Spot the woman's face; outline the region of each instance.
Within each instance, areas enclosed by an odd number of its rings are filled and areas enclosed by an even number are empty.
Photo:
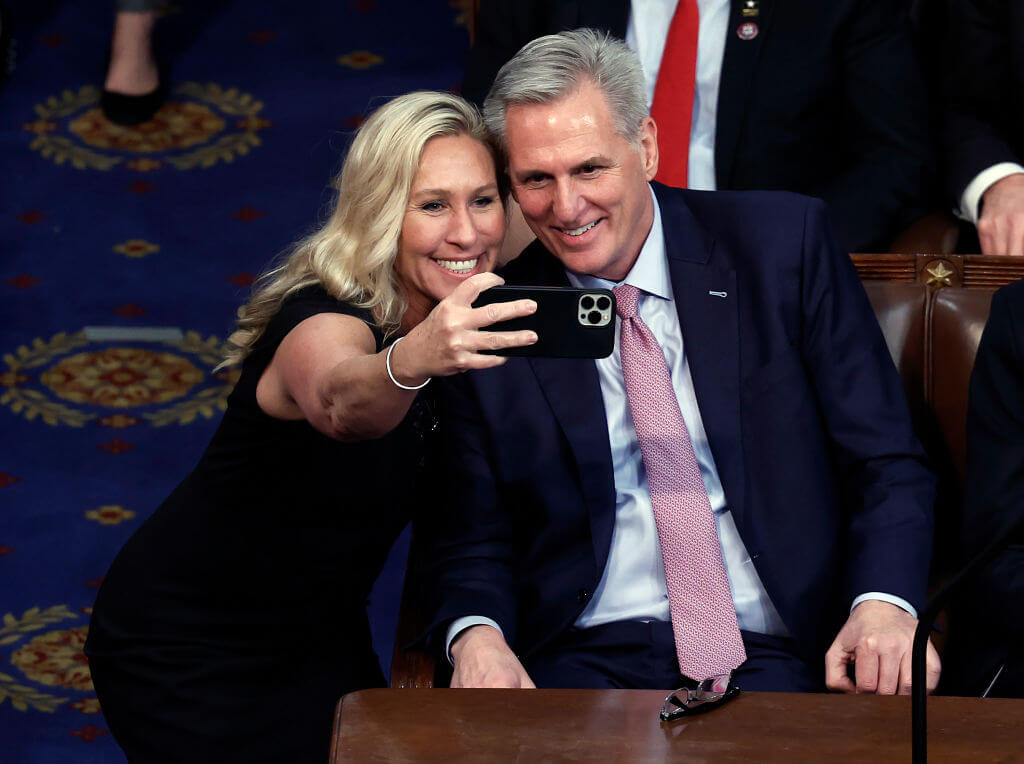
[[[484,145],[468,135],[434,137],[425,145],[411,190],[402,227],[395,266],[411,308],[421,304],[426,307],[443,299],[463,281],[475,274],[490,270],[494,265],[505,230],[505,219],[491,155]]]

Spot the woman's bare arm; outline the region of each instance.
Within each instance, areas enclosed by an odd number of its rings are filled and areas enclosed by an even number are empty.
[[[398,387],[389,377],[385,366],[387,349],[377,353],[373,335],[368,326],[356,317],[326,312],[306,318],[286,335],[257,385],[257,402],[268,415],[287,420],[307,419],[317,430],[334,439],[352,441],[379,437],[393,429],[406,414],[417,393]],[[470,306],[480,292],[503,281],[489,272],[468,279],[443,301],[394,348],[390,365],[397,381],[413,387],[431,377],[501,365],[505,358],[475,352],[484,348],[500,348],[531,344],[537,340],[533,332],[481,332],[480,326],[533,312],[537,306],[529,299],[474,308]]]

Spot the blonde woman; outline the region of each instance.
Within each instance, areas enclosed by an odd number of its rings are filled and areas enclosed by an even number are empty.
[[[373,649],[364,604],[394,540],[411,515],[421,460],[432,417],[422,388],[430,378],[500,364],[503,359],[476,350],[533,343],[533,332],[481,332],[490,322],[527,314],[536,308],[530,300],[477,309],[470,306],[479,292],[502,281],[490,272],[504,233],[503,186],[496,171],[494,149],[474,108],[451,94],[420,92],[396,98],[371,115],[357,133],[338,181],[338,203],[329,221],[260,281],[249,303],[242,308],[225,364],[241,364],[241,374],[221,424],[198,465],[122,549],[98,593],[87,649],[99,699],[112,731],[131,761],[323,761],[327,758],[333,705],[346,692],[384,683]]]

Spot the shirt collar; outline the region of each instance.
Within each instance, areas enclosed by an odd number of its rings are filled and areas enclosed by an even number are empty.
[[[672,290],[669,276],[662,221],[658,201],[649,185],[653,206],[653,220],[651,228],[636,261],[624,280],[617,283],[591,275],[566,272],[571,284],[579,288],[604,288],[611,289],[622,283],[630,284],[645,293],[671,300]]]

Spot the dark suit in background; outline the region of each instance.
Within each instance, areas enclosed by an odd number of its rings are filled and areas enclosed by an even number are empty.
[[[849,251],[885,251],[893,235],[922,212],[922,202],[933,171],[924,87],[911,35],[906,3],[898,0],[759,0],[758,35],[750,40],[740,39],[735,30],[744,22],[742,0],[733,0],[721,73],[715,144],[717,189],[782,189],[815,196],[827,202],[842,245]],[[572,28],[593,27],[625,38],[630,4],[624,0],[486,0],[481,3],[476,43],[469,55],[462,94],[481,105],[498,69],[532,38]]]
[[[969,556],[977,553],[1005,529],[1024,518],[1024,281],[1018,281],[999,290],[994,296],[989,320],[982,336],[970,384],[967,430],[967,461],[964,539]],[[1015,542],[972,582],[951,620],[950,673],[948,691],[976,695],[985,691],[1001,666],[1005,666],[989,694],[1002,697],[1024,697],[1024,534],[1018,532]]]
[[[730,511],[767,591],[806,662],[821,673],[824,653],[859,594],[877,590],[923,606],[931,549],[933,481],[911,429],[901,384],[850,259],[837,246],[820,202],[787,194],[686,192],[654,183],[661,210],[672,287],[701,414]],[[597,587],[606,566],[617,508],[605,411],[595,362],[577,359],[512,359],[500,367],[442,381],[444,435],[439,452],[447,494],[430,555],[443,597],[433,622],[441,630],[453,618],[476,614],[494,619],[529,672],[532,658],[576,621]],[[501,272],[509,284],[568,285],[564,267],[537,242]]]
[[[947,161],[947,187],[952,200],[957,203],[965,187],[979,172],[999,162],[1024,162],[1024,16],[1024,3],[1007,0],[956,0],[951,3],[949,30],[951,35],[949,50],[948,110],[944,139]]]
[[[979,225],[963,225],[958,251],[1021,255],[1024,251],[1024,196],[1019,177],[1000,184],[1008,175],[1022,172],[1024,160],[1024,15],[1024,4],[1013,0],[952,0],[949,5],[947,61],[945,66],[943,148],[947,198],[966,220]],[[977,188],[964,198],[969,184],[984,171],[1004,163],[1017,163],[1018,168],[997,168],[978,181]]]

